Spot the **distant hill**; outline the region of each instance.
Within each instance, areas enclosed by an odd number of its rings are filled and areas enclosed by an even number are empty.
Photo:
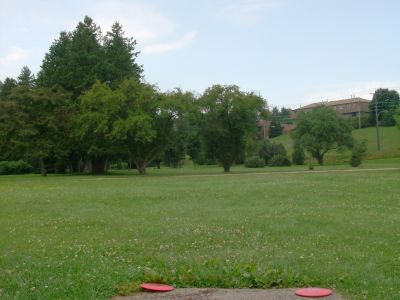
[[[381,147],[381,151],[377,153],[376,136],[376,127],[371,127],[369,128],[357,129],[353,131],[353,136],[360,141],[364,139],[367,140],[367,144],[368,150],[365,159],[387,158],[400,157],[400,130],[396,127],[380,127]],[[347,161],[349,156],[349,151],[339,153],[335,151],[331,151],[326,154],[326,161],[331,163]],[[287,150],[289,155],[291,156],[293,146],[293,142],[289,134],[285,134],[270,140],[283,144]]]

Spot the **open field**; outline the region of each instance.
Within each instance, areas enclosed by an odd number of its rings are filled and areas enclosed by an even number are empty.
[[[376,135],[376,127],[371,127],[369,128],[365,128],[353,130],[353,137],[359,141],[366,140],[367,142],[367,148],[366,159],[389,158],[396,157],[400,157],[400,130],[396,127],[380,127],[381,147],[381,151],[377,152]],[[336,153],[336,151],[331,151],[326,154],[326,162],[331,163],[347,161],[350,155],[349,150],[342,153]],[[292,154],[293,142],[289,134],[285,134],[275,138],[273,140],[284,145],[290,155]]]
[[[305,166],[288,168],[270,168],[250,170],[239,166],[233,167],[233,175],[223,175],[220,168],[187,166],[182,169],[149,170],[149,176],[137,176],[132,171],[116,172],[111,176],[68,176],[53,175],[43,178],[37,175],[0,176],[0,298],[37,299],[105,299],[134,290],[139,282],[149,280],[164,281],[179,287],[253,287],[261,288],[318,285],[334,288],[349,299],[400,299],[400,159],[365,162],[362,169],[350,169],[346,166],[316,167],[317,172],[307,171]]]

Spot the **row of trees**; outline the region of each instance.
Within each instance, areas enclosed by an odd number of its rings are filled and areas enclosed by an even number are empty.
[[[216,85],[209,88],[201,95],[176,90],[163,93],[155,86],[146,82],[143,77],[143,68],[135,62],[139,52],[135,51],[135,39],[125,37],[121,26],[116,22],[104,36],[91,18],[85,17],[72,32],[61,32],[50,48],[37,75],[33,75],[28,67],[24,67],[17,79],[7,78],[0,85],[0,161],[15,161],[24,160],[45,175],[48,170],[62,173],[66,171],[77,172],[89,170],[95,173],[104,173],[112,162],[127,162],[143,175],[150,164],[163,162],[175,168],[187,154],[195,162],[218,162],[227,173],[234,163],[260,159],[270,165],[289,163],[284,147],[266,141],[256,142],[258,120],[270,118],[278,131],[290,116],[290,110],[274,108],[270,114],[265,100],[257,94],[241,91],[239,87]],[[322,164],[325,153],[336,148],[352,146],[351,130],[343,118],[327,107],[320,107],[312,111],[299,115],[294,133],[295,149],[293,160],[303,161],[305,150]]]
[[[17,79],[6,78],[0,87],[0,161],[16,161],[22,159],[30,164],[44,175],[50,170],[57,172],[90,170],[94,173],[104,173],[112,162],[127,161],[143,175],[149,164],[162,161],[171,166],[177,166],[187,153],[195,161],[202,159],[220,163],[225,171],[229,171],[232,164],[244,155],[247,140],[257,137],[257,122],[267,114],[265,99],[256,94],[244,92],[237,87],[216,85],[209,88],[200,96],[178,90],[163,93],[155,86],[145,82],[142,76],[143,68],[136,63],[135,39],[125,37],[121,26],[117,23],[103,36],[98,26],[88,16],[71,32],[61,32],[50,48],[36,77],[31,72],[28,67],[24,67]]]
[[[257,122],[266,112],[264,100],[258,95],[243,92],[236,86],[224,86],[216,85],[209,88],[200,97],[196,97],[191,93],[178,90],[162,93],[154,86],[131,78],[123,81],[114,89],[105,83],[97,81],[75,101],[70,95],[60,88],[28,87],[17,82],[17,86],[12,89],[7,97],[0,102],[0,110],[1,160],[14,160],[23,159],[40,168],[44,176],[49,168],[57,172],[90,170],[94,173],[105,173],[110,162],[128,161],[135,166],[139,173],[144,174],[148,165],[162,158],[173,167],[188,153],[194,161],[201,155],[220,163],[226,172],[244,153],[247,139],[256,137]]]

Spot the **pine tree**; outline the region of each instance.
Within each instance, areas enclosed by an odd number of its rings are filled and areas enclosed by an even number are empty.
[[[135,61],[139,53],[140,52],[135,52],[136,39],[124,37],[124,32],[121,25],[116,21],[112,26],[111,31],[107,33],[104,39],[105,64],[104,71],[104,77],[106,81],[112,89],[115,89],[122,80],[129,78],[140,80],[143,71],[142,66],[138,65]]]
[[[70,79],[72,76],[70,62],[71,59],[70,54],[71,34],[64,31],[60,33],[59,38],[54,41],[44,59],[42,63],[41,69],[38,74],[37,82],[38,86],[47,87],[59,86],[68,91],[72,91],[73,87]]]
[[[6,100],[7,98],[10,94],[12,89],[16,87],[17,86],[17,82],[15,79],[8,77],[4,80],[4,81],[1,87],[0,94],[0,100]]]
[[[104,52],[101,46],[102,35],[99,27],[94,23],[92,19],[87,16],[80,22],[72,33],[61,32],[59,38],[53,43],[42,64],[42,67],[38,77],[38,85],[47,87],[60,86],[67,91],[72,93],[74,99],[77,99],[81,94],[92,86],[96,80],[104,81],[103,69],[102,64],[104,64]]]
[[[19,80],[17,82],[19,86],[22,86],[28,88],[33,88],[35,85],[35,77],[27,66],[24,66],[21,70],[20,74],[17,79]]]

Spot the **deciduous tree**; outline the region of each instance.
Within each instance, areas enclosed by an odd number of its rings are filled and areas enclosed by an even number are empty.
[[[297,119],[296,128],[293,132],[293,138],[298,145],[310,153],[316,159],[321,166],[323,163],[324,156],[328,151],[342,147],[350,147],[353,141],[350,127],[343,117],[336,113],[332,108],[322,105],[308,112],[303,112],[299,114]]]
[[[400,98],[399,94],[396,90],[392,90],[381,88],[374,93],[373,98],[369,105],[370,117],[370,124],[376,125],[376,108],[378,113],[378,118],[380,125],[385,126],[395,126],[395,121],[394,116],[396,111],[400,104]]]
[[[244,153],[246,143],[245,142],[246,137],[251,131],[255,135],[257,127],[257,123],[260,118],[260,114],[265,113],[265,101],[259,96],[253,93],[247,93],[240,91],[239,87],[234,85],[230,86],[214,85],[206,90],[201,98],[201,112],[203,116],[201,124],[202,128],[201,132],[205,147],[206,152],[213,153],[213,155],[223,167],[225,172],[229,172],[231,165],[235,162],[238,157]]]

